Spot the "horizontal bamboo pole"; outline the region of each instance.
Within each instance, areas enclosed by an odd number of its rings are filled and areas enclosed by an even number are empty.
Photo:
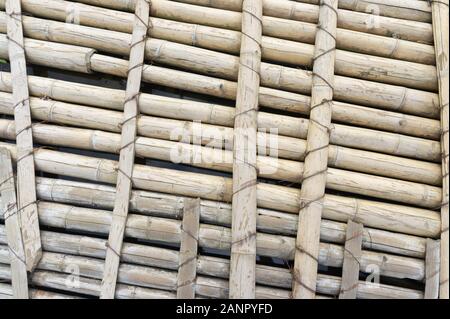
[[[344,0],[340,0],[338,6],[340,9],[351,10],[360,12],[369,13],[374,10],[374,14],[395,18],[424,22],[431,22],[431,13],[430,6],[425,1],[417,0],[368,0],[364,1]],[[213,1],[207,0],[174,0],[178,2],[187,3],[205,6],[209,6],[222,9],[237,11],[241,11],[242,4],[242,0]],[[264,8],[269,9],[274,0],[264,0],[263,2]],[[301,2],[319,5],[319,0],[302,0]]]
[[[375,209],[369,206],[367,202],[361,200],[360,213],[356,215],[357,220],[367,225],[363,237],[363,247],[376,250],[413,257],[424,258],[426,245],[425,238],[402,234],[394,231],[406,232],[435,238],[439,232],[440,221],[437,213],[426,215],[427,211],[416,209],[407,210],[401,206],[394,210],[380,210],[380,214],[374,215]],[[111,201],[114,197],[114,190],[111,186],[44,178],[38,178],[37,188],[39,200],[54,201],[62,203],[111,210],[112,206]],[[176,219],[180,219],[186,197],[145,191],[139,191],[133,190],[130,205],[131,211],[146,215]],[[297,231],[297,215],[259,208],[257,222],[258,231],[286,235],[295,235]],[[353,217],[354,212],[344,212],[341,205],[334,211],[327,205],[324,210],[324,217],[337,220],[337,222],[322,219],[321,237],[323,241],[341,244],[345,241],[347,219]],[[227,203],[207,200],[200,200],[200,218],[203,223],[224,226],[231,226],[231,205]],[[331,202],[328,198],[327,203]]]
[[[65,1],[47,0],[23,0],[22,5],[26,11],[38,17],[67,22],[72,12],[77,12],[77,23],[83,25],[122,32],[131,33],[132,29],[133,15],[130,13]],[[435,65],[434,46],[380,36],[342,29],[337,29],[337,48],[354,52],[426,64]],[[153,37],[229,53],[238,53],[241,34],[237,31],[217,28],[151,17],[149,18],[152,26],[148,34]],[[315,24],[265,16],[263,20],[263,29],[267,36],[263,38],[263,48],[267,45],[270,52],[271,45],[281,43],[288,48],[291,43],[280,40],[279,38],[313,44],[317,28]],[[290,61],[282,54],[275,56],[268,55],[267,57],[280,61]],[[0,9],[4,1],[0,0]],[[299,43],[294,45],[302,47]]]
[[[98,210],[48,202],[39,202],[39,218],[43,225],[73,231],[87,232],[102,235],[108,234],[112,216],[110,211]],[[179,245],[181,237],[181,221],[163,218],[129,214],[125,231],[125,237],[146,240],[157,243],[172,244]],[[396,278],[407,278],[415,280],[423,280],[425,271],[424,260],[409,257],[399,256],[371,251],[363,250],[360,261],[362,272],[371,272],[369,265],[377,265],[380,269],[380,275]],[[293,260],[295,248],[295,238],[286,236],[266,234],[258,232],[256,236],[257,248],[257,254],[261,256],[273,257],[288,260]],[[228,253],[231,248],[231,229],[226,227],[210,225],[201,223],[199,230],[199,247],[219,250]],[[319,265],[342,268],[344,257],[344,246],[321,242],[319,250]]]
[[[98,297],[100,293],[101,280],[80,276],[76,277],[76,284],[71,284],[75,280],[73,274],[60,272],[36,270],[31,277],[31,281],[33,285],[41,288],[54,289],[71,293],[76,293],[88,296],[93,296]],[[173,293],[163,290],[140,287],[133,285],[118,284],[115,293],[115,299],[174,299],[175,297]],[[10,279],[10,272],[9,265],[5,264],[0,264],[0,279]],[[44,260],[39,264],[38,268],[55,268],[58,266]],[[85,259],[80,258],[78,262],[71,265],[73,266],[80,266],[86,268],[84,263]],[[62,262],[60,267],[66,267],[61,271],[66,271],[72,267],[66,263]],[[45,294],[41,297],[46,299],[52,296],[44,290]],[[79,297],[68,296],[69,299],[75,298],[79,299]],[[45,253],[47,257],[50,253]]]
[[[43,231],[43,244],[46,251],[56,253],[98,258],[103,259],[105,255],[105,240],[91,237],[50,232]],[[146,266],[162,268],[173,270],[177,269],[179,255],[178,251],[162,248],[129,243],[125,243],[122,256],[122,262]],[[280,288],[291,288],[291,272],[287,269],[276,267],[260,265],[256,264],[256,280],[258,284]],[[197,268],[199,274],[209,276],[226,279],[229,277],[229,259],[198,255]],[[329,291],[334,288],[332,282],[339,285],[339,279],[335,277],[319,274],[319,281],[318,290],[327,292],[335,295],[339,293],[339,286],[336,291]],[[360,282],[359,286],[361,292],[360,299],[365,293],[367,288],[366,284],[370,285],[370,283]],[[383,288],[392,289],[395,291],[396,287],[384,285],[381,285],[372,290],[383,292]],[[2,230],[0,225],[0,242],[2,242]],[[414,292],[408,289],[403,291],[400,287],[400,293],[409,291]]]
[[[368,196],[377,197],[394,201],[411,204],[427,208],[433,208],[438,206],[441,200],[441,189],[437,187],[359,173],[329,169],[327,177],[327,188]],[[151,190],[156,185],[158,191],[172,193],[177,188],[180,195],[195,196],[207,199],[230,201],[232,196],[231,185],[232,180],[228,178],[167,169],[157,168],[141,165],[135,165],[133,171],[133,181],[136,188]],[[34,151],[37,169],[46,172],[112,183],[116,183],[117,173],[117,162],[115,161],[41,149]],[[270,190],[271,194],[258,196],[259,207],[281,209],[288,209],[288,204],[284,202],[273,207],[264,206],[263,202],[268,202],[280,195],[284,197],[295,194],[295,199],[299,195],[294,188],[259,183],[258,188],[262,190]],[[12,154],[13,160],[17,159],[15,145],[0,143],[1,147],[8,148]]]
[[[331,136],[332,143],[338,142],[338,144],[350,147],[370,150],[434,160],[439,160],[440,148],[439,142],[423,140],[406,136],[375,131],[335,124]],[[141,94],[140,99],[140,108],[142,113],[163,117],[192,120],[227,126],[233,126],[234,109],[218,105],[182,100],[147,94]],[[32,94],[41,97],[50,97],[64,101],[74,101],[105,108],[118,109],[124,108],[118,104],[122,98],[122,91],[103,88],[48,79],[29,77],[30,86],[32,90]],[[263,112],[259,112],[258,119],[259,128],[267,129],[278,128],[278,134],[302,138],[306,137],[308,124],[307,120]],[[8,73],[0,73],[0,89],[10,91],[10,77]],[[423,119],[425,122],[417,121],[417,126],[424,124],[426,128],[426,121],[433,122],[430,128],[434,133],[440,125],[438,121]],[[3,93],[2,107],[6,108],[9,100]],[[76,90],[77,95],[66,93],[67,89]],[[358,115],[348,110],[348,118]],[[88,123],[90,119],[80,115],[80,119]],[[401,117],[397,119],[400,123],[409,121]],[[372,119],[385,118],[382,110],[380,116]],[[361,109],[359,113],[363,113],[367,110]]]
[[[440,136],[440,121],[365,107],[333,101],[332,105],[333,113],[333,120],[358,126],[366,127],[437,140]],[[30,91],[32,95],[43,98],[51,98],[57,100],[117,110],[123,110],[124,91],[95,86],[40,77],[29,76],[28,79]],[[140,112],[146,114],[161,117],[189,120],[200,120],[205,123],[232,127],[234,119],[234,109],[216,104],[192,101],[142,93],[139,97]],[[276,108],[287,111],[309,114],[310,98],[302,95],[265,88],[260,88],[259,102],[261,106]],[[290,125],[285,124],[277,125],[276,119],[289,118],[264,112],[259,112],[258,123],[259,128],[269,129],[277,126],[279,135],[298,136],[297,130],[305,126],[301,120],[294,120],[296,124]],[[9,73],[0,72],[0,91],[11,92],[11,78]],[[2,106],[9,100],[4,95],[5,101]],[[88,118],[83,119],[88,122]]]
[[[141,156],[154,157],[168,161],[172,160],[195,164],[208,168],[228,171],[228,166],[232,161],[228,152],[221,152],[222,144],[221,138],[226,141],[225,150],[231,150],[233,141],[233,131],[219,126],[198,125],[187,122],[142,116],[138,122],[138,131],[141,136],[166,140],[167,142],[153,140],[140,139],[141,146],[139,151]],[[394,156],[375,153],[331,145],[328,157],[330,166],[338,168],[438,186],[442,183],[440,175],[440,165]],[[90,128],[119,133],[121,118],[118,112],[34,98],[30,98],[30,102],[33,118],[46,122]],[[66,139],[55,139],[46,133],[44,127],[39,135],[40,141],[44,144],[61,145],[83,148],[93,148],[100,151],[111,152],[117,152],[116,141],[116,136],[113,134],[56,127]],[[260,155],[297,160],[303,160],[306,149],[306,142],[302,140],[273,135],[260,132],[258,136],[258,146],[264,148],[265,152],[259,151]],[[272,174],[281,174],[286,171],[286,175],[261,175],[266,177],[297,182],[302,178],[295,163],[281,161],[277,163],[276,159],[268,159],[260,158],[260,164],[275,168]],[[13,104],[9,103],[10,98],[8,94],[0,92],[0,114],[11,114],[13,110]],[[7,120],[0,120],[0,133],[3,138],[15,139],[12,124]],[[198,146],[190,145],[194,141],[199,141],[202,145],[213,146],[208,148],[201,148],[201,160],[196,164],[194,153]],[[70,138],[79,132],[85,139]],[[179,144],[174,141],[180,141],[187,144]],[[295,166],[294,171],[290,170],[291,165]],[[281,163],[286,164],[286,170]],[[110,139],[114,143],[108,143]]]
[[[54,292],[47,291],[39,289],[30,289],[29,294],[30,292],[30,298],[33,299],[81,299],[78,297],[72,296]],[[0,283],[0,299],[13,299],[13,294],[11,285],[9,284]]]
[[[188,68],[190,72],[186,72],[146,65],[143,74],[143,81],[231,99],[235,99],[236,93],[236,82],[229,81],[198,74],[189,73],[193,71],[231,78],[237,77],[238,58],[230,55],[156,39],[152,39],[146,43],[157,46],[147,47],[148,58],[152,59],[158,55],[157,61],[177,67]],[[363,104],[380,108],[401,110],[407,113],[413,113],[438,112],[437,106],[437,94],[429,92],[374,82],[336,76],[335,91],[336,99],[349,102]],[[86,48],[32,39],[26,39],[25,44],[30,62],[40,65],[64,68],[64,55],[62,51],[64,47],[72,55],[71,64],[81,64],[93,71],[124,77],[126,76],[127,61],[121,59],[85,52]],[[261,81],[262,85],[306,94],[310,93],[312,73],[304,70],[263,63],[261,67]],[[114,51],[121,47],[116,38],[111,38],[109,42]],[[51,63],[54,59],[49,56],[49,51],[57,54],[59,63]],[[0,35],[0,44],[7,41],[5,35]],[[5,58],[7,54],[0,47],[0,57]],[[76,34],[90,40],[92,34],[83,35]],[[186,55],[191,57],[186,61]],[[99,41],[106,41],[103,37]],[[206,82],[201,85],[199,81]],[[416,111],[420,107],[421,112]]]
[[[370,14],[345,10],[338,10],[338,27],[358,31],[390,37],[395,36],[401,39],[432,44],[433,38],[431,24],[427,23],[412,21],[380,16],[377,16],[376,24],[372,19]],[[207,25],[218,27],[225,27],[234,30],[240,30],[240,25],[241,13],[230,11],[163,0],[153,0],[152,5],[151,15],[163,18]],[[317,23],[318,19],[319,9],[317,5],[308,4],[285,0],[265,0],[264,7],[264,15],[294,20]],[[74,0],[78,2],[127,11],[134,11],[135,0],[116,0],[110,1],[88,0]]]
[[[437,91],[437,80],[436,67],[428,65],[364,55],[340,50],[336,50],[336,74],[353,78],[343,78],[344,81],[352,82],[354,78],[404,86],[417,89]],[[146,41],[146,58],[162,63],[191,70],[209,75],[213,75],[230,80],[237,80],[239,65],[239,58],[231,55],[158,39],[151,38]],[[129,44],[131,40],[131,35],[107,30],[28,17],[24,17],[23,22],[25,35],[35,39],[87,46],[91,48],[122,55],[130,53]],[[283,56],[282,61],[301,66],[311,66],[314,52],[314,46],[290,41],[272,38],[266,39],[263,44],[263,58],[270,60],[281,60],[277,57]],[[260,71],[268,77],[272,77],[274,65],[262,62]],[[3,30],[6,23],[1,23],[7,19],[0,14],[0,30]],[[188,61],[180,61],[180,54],[190,57]],[[209,38],[209,42],[214,40]]]

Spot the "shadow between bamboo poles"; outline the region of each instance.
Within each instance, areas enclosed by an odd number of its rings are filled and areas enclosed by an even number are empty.
[[[7,44],[11,69],[13,98],[15,105],[14,112],[14,116],[16,127],[17,150],[19,159],[16,164],[17,166],[17,205],[24,247],[25,259],[27,271],[32,271],[36,266],[41,256],[42,252],[40,240],[38,215],[36,202],[35,171],[33,151],[33,140],[31,128],[31,115],[29,103],[29,94],[27,82],[27,76],[25,54],[25,49],[22,26],[21,1],[6,0],[7,32],[8,43]]]
[[[123,119],[121,123],[121,136],[118,173],[117,180],[117,188],[112,221],[108,242],[108,246],[102,283],[100,299],[113,299],[114,297],[124,233],[127,219],[130,198],[132,186],[132,176],[134,164],[135,152],[135,143],[137,132],[137,124],[139,113],[138,97],[139,97],[144,59],[145,44],[149,27],[148,23],[148,19],[150,11],[150,3],[146,0],[137,0],[130,53],[124,106]]]
[[[327,176],[329,144],[331,129],[331,107],[329,102],[333,99],[334,85],[335,81],[334,77],[337,13],[337,0],[326,0],[321,3],[314,55],[313,82],[311,93],[311,109],[307,140],[307,149],[304,166],[304,171],[300,194],[300,207],[293,274],[293,298],[311,299],[315,297],[318,268],[318,261],[320,237],[320,227]]]
[[[432,9],[434,37],[436,56],[436,63],[438,71],[440,108],[441,114],[441,142],[442,162],[443,192],[441,210],[442,229],[441,230],[441,254],[440,283],[440,298],[449,299],[449,60],[449,31],[448,27],[449,21],[449,0],[443,0],[441,1],[431,1]]]

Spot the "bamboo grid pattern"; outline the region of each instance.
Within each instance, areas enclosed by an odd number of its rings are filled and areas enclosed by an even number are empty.
[[[0,74],[0,298],[341,298],[448,298],[448,0],[389,0],[365,1],[343,0],[175,0],[0,0],[0,58],[10,63]],[[50,72],[39,75],[35,66]],[[185,155],[174,162],[174,153]]]

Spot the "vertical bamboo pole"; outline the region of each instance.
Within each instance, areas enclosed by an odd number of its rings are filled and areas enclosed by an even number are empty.
[[[33,270],[41,258],[42,254],[36,199],[35,170],[33,151],[33,144],[29,98],[22,23],[21,4],[20,0],[7,0],[6,5],[8,46],[12,80],[14,108],[14,112],[18,158],[17,163],[17,200],[19,217],[24,244],[26,266],[28,271]]]
[[[343,265],[341,286],[339,299],[356,299],[359,280],[360,265],[360,261],[362,253],[363,225],[349,220],[347,225],[346,238],[344,249],[344,260]]]
[[[14,177],[10,152],[4,148],[0,148],[0,211],[3,211],[8,246],[10,251],[11,263],[11,276],[13,295],[15,299],[28,299],[28,284],[24,247],[20,225],[20,221],[17,212],[17,207]]]
[[[304,171],[302,185],[300,193],[300,207],[293,274],[293,298],[313,299],[315,295],[317,274],[321,216],[323,207],[328,161],[328,148],[330,135],[331,117],[331,101],[333,97],[335,50],[336,41],[337,9],[338,0],[323,0],[320,7],[318,30],[316,36],[313,71],[313,81],[311,95],[311,110],[307,138],[307,150],[304,165]]]
[[[438,75],[440,107],[441,111],[441,141],[442,163],[443,185],[443,194],[441,212],[441,258],[440,281],[440,298],[449,299],[449,119],[449,30],[449,0],[441,0],[437,1],[431,1],[432,5],[432,17],[433,29],[436,57],[436,63]]]
[[[177,283],[177,299],[195,299],[195,283],[197,267],[197,258],[200,215],[200,198],[195,199],[185,199],[184,202],[182,228],[179,261],[179,265]]]
[[[135,143],[137,128],[137,119],[139,111],[138,103],[144,58],[145,42],[147,37],[150,7],[147,0],[138,0],[136,6],[130,55],[128,76],[124,106],[124,116],[122,124],[121,146],[120,153],[116,192],[112,222],[108,242],[108,246],[102,283],[100,297],[103,299],[113,299],[115,295],[115,290],[121,251],[128,212],[129,203],[132,186],[132,173],[134,164],[135,150]]]
[[[256,146],[258,99],[260,80],[262,26],[262,0],[244,0],[242,11],[242,40],[241,45],[234,131],[233,170],[232,221],[232,241],[230,263],[229,297],[233,299],[244,298],[255,298],[256,244],[256,227],[257,207],[256,186],[257,182],[256,159]]]
[[[437,299],[439,295],[439,283],[440,261],[440,242],[437,240],[433,240],[428,238],[426,243],[425,268],[425,288],[424,299]]]

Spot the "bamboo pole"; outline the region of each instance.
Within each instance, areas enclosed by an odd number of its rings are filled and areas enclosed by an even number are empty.
[[[364,229],[362,224],[354,223],[353,221],[349,220],[347,227],[346,239],[344,251],[344,259],[342,273],[342,279],[341,288],[339,296],[339,299],[356,299],[359,279],[360,267],[359,262],[361,255],[362,238]]]
[[[149,39],[147,43],[146,58],[170,66],[190,70],[187,72],[164,69],[165,75],[153,75],[149,72],[157,67],[145,66],[144,71],[144,81],[158,84],[231,99],[235,99],[236,83],[228,80],[236,80],[238,70],[238,58],[230,55],[190,46],[157,39]],[[336,86],[335,90],[336,98],[345,102],[357,103],[384,109],[401,110],[406,113],[421,114],[427,109],[431,113],[439,111],[433,103],[439,97],[435,93],[387,84],[340,76],[336,76]],[[261,84],[268,87],[306,94],[310,93],[312,75],[309,71],[265,63],[261,63]],[[103,36],[96,38],[93,28],[77,26],[79,28],[92,29],[84,33],[69,33],[74,37],[78,37],[80,42],[91,45],[97,47],[104,46],[102,50],[119,54],[126,54],[130,35],[124,34],[122,40],[119,34],[112,31],[99,30],[108,34],[109,38]],[[127,64],[125,60],[97,54],[87,57],[71,58],[88,69],[90,61],[90,70],[122,77],[126,77]],[[64,47],[70,52],[83,49],[57,43],[37,40],[27,39],[25,44],[28,48],[30,62],[41,65],[50,66],[48,52],[63,51]],[[207,81],[207,85],[196,88],[191,88],[185,84],[195,79],[194,87],[200,79]],[[64,60],[60,63],[51,66],[63,68]],[[7,41],[4,36],[0,36],[0,43]],[[435,81],[428,81],[425,83],[437,86]],[[6,58],[6,54],[0,49],[0,55]],[[219,78],[212,78],[201,74],[213,75]],[[189,60],[184,59],[186,55],[190,56]],[[181,77],[180,81],[173,81],[174,78],[178,79]],[[62,52],[58,56],[65,56]],[[419,106],[421,111],[416,111]]]
[[[233,156],[233,178],[232,213],[232,234],[230,264],[230,299],[255,299],[256,230],[257,204],[257,167],[257,117],[259,105],[258,100],[258,95],[260,83],[262,39],[262,0],[244,0],[242,11],[242,37],[240,53],[239,69],[234,129]]]
[[[0,207],[3,212],[5,223],[5,227],[8,240],[8,246],[10,251],[11,275],[12,286],[14,298],[19,299],[29,299],[28,285],[28,281],[23,240],[21,230],[21,224],[17,214],[17,209],[16,194],[12,163],[9,151],[8,151],[0,147],[0,196],[2,200]]]
[[[41,248],[39,234],[39,226],[37,214],[35,182],[35,171],[33,155],[33,140],[31,128],[31,117],[29,103],[29,94],[27,82],[27,76],[25,54],[25,48],[23,35],[21,5],[20,1],[7,0],[5,4],[6,10],[7,37],[8,41],[2,45],[7,50],[11,66],[12,89],[14,105],[14,116],[16,127],[18,160],[17,165],[18,178],[17,181],[17,206],[24,246],[26,269],[29,271],[33,270],[40,258],[41,252]]]
[[[197,274],[197,255],[199,235],[200,211],[200,198],[195,199],[189,199],[184,203],[183,212],[182,230],[180,247],[178,272],[177,281],[177,299],[195,299],[195,281]]]
[[[432,42],[432,29],[430,23],[425,23],[392,18],[388,17],[378,16],[377,23],[373,23],[370,14],[351,11],[349,10],[338,10],[339,14],[338,21],[338,27],[340,28],[363,32],[390,37],[395,36],[401,39],[431,44]],[[240,21],[242,13],[199,6],[163,0],[154,0],[151,15],[162,18],[206,25],[217,27],[226,27],[226,28],[239,31],[241,27]],[[264,0],[264,15],[287,19],[317,23],[319,15],[319,7],[314,5],[285,0],[281,1],[277,0]],[[78,2],[117,9],[125,11],[132,11],[135,5],[135,0],[121,1],[75,0]],[[369,23],[370,28],[366,28]]]
[[[367,13],[371,13],[371,11],[376,9],[375,13],[378,15],[421,22],[431,22],[431,12],[430,8],[425,1],[395,0],[372,0],[368,1],[340,0],[338,6],[341,9],[350,10]],[[179,2],[194,4],[204,6],[210,6],[216,8],[236,11],[240,11],[242,4],[242,0],[215,1],[205,0],[175,0]],[[264,8],[269,8],[273,1],[269,0],[263,0]],[[305,0],[301,2],[318,5],[319,0]]]
[[[43,246],[46,251],[57,253],[104,259],[105,253],[105,239],[76,235],[42,231]],[[171,249],[142,245],[131,243],[125,243],[122,256],[121,257],[123,262],[144,266],[163,268],[171,270],[176,270],[178,266],[179,255],[177,251]],[[280,288],[291,288],[291,273],[288,269],[256,264],[256,279],[258,284]],[[203,275],[226,279],[229,277],[229,259],[199,255],[197,261],[197,269],[199,274]],[[334,277],[319,274],[318,291],[333,290],[336,285],[331,285],[329,279]],[[0,244],[5,242],[2,236],[3,229],[0,224]],[[360,283],[358,288],[365,290],[365,284]],[[382,291],[381,285],[372,290],[375,291]],[[0,250],[0,260],[2,255]]]
[[[441,189],[433,186],[381,177],[359,173],[329,168],[327,174],[327,188],[346,192],[418,205],[424,207],[433,207],[441,198]],[[300,174],[299,179],[293,182],[303,182],[304,169],[302,164],[274,159],[261,157],[258,166],[263,172],[260,176],[272,178],[288,177],[296,171]],[[45,166],[53,160],[47,157],[52,153],[56,156],[60,156],[69,170],[70,164],[66,161],[73,155],[53,151],[37,150],[42,152],[43,168],[53,170]],[[92,132],[87,132],[87,139],[81,140],[81,136],[86,133],[79,130],[74,135],[78,137],[78,144],[56,143],[56,145],[60,144],[80,147],[86,149],[93,150],[92,145],[81,143],[91,143]],[[228,191],[228,184],[232,183],[232,179],[225,178],[216,180],[214,176],[203,174],[196,174],[210,183],[216,183]],[[164,142],[162,145],[163,153],[159,153],[155,158],[173,162],[174,147],[165,150]],[[216,199],[219,195],[222,199],[231,200],[232,193],[209,195],[200,189],[195,189],[195,193],[210,199]],[[108,183],[116,178],[117,169],[115,161],[104,160],[111,168],[108,172]],[[153,168],[136,165],[134,171],[140,175],[139,179],[152,172]],[[88,157],[82,156],[72,158],[76,161],[87,161],[94,166],[95,159]],[[50,128],[45,135],[51,136],[57,131],[61,132],[58,127],[45,127]],[[227,159],[221,152],[213,156],[213,164],[217,160]],[[167,174],[177,175],[181,178],[184,173],[173,170],[167,170]],[[277,175],[278,169],[284,165],[292,167]],[[15,153],[15,147],[1,142],[0,146],[6,147]],[[141,187],[149,187],[155,178],[151,178],[148,183],[142,181]],[[195,174],[187,174],[186,178],[191,179],[195,183]],[[105,139],[102,143],[110,147],[110,139]],[[206,160],[206,168],[211,168],[210,164],[211,160]],[[61,174],[72,176],[70,170],[66,173],[61,171]],[[187,150],[195,155],[196,149]],[[62,136],[58,138],[64,140],[67,136]],[[86,178],[98,179],[90,175]],[[270,188],[269,184],[262,184]],[[294,188],[287,188],[290,192]],[[188,159],[186,163],[191,164]],[[117,152],[117,149],[112,151]]]
[[[319,17],[320,28],[317,32],[314,55],[313,82],[311,97],[311,109],[307,140],[307,150],[304,165],[304,170],[300,194],[300,207],[294,264],[293,297],[297,299],[311,299],[315,298],[315,292],[318,269],[318,259],[320,236],[320,224],[323,207],[322,200],[325,194],[328,172],[328,155],[331,127],[331,109],[327,101],[333,100],[335,53],[335,42],[337,14],[337,0],[326,0],[321,7]]]
[[[30,299],[80,299],[80,297],[77,297],[48,291],[37,289],[31,289],[30,292]],[[12,286],[8,284],[0,283],[0,299],[13,299],[13,290]]]
[[[443,197],[441,207],[442,230],[441,237],[441,257],[440,286],[440,298],[449,299],[449,203],[449,124],[448,120],[449,116],[449,64],[448,60],[449,54],[449,31],[447,27],[449,20],[449,1],[445,0],[440,2],[432,1],[433,26],[435,43],[436,57],[436,63],[438,71],[440,107],[441,115],[441,141],[442,163],[443,189]]]
[[[110,227],[111,215],[110,211],[91,209],[48,202],[39,202],[40,221],[47,226],[61,229],[65,231],[82,232],[88,232],[103,236],[108,233]],[[130,214],[125,231],[125,237],[144,240],[154,243],[163,243],[167,245],[175,245],[179,246],[181,238],[181,221],[155,217]],[[367,273],[371,271],[367,266],[372,264],[380,267],[380,275],[395,278],[407,278],[415,280],[423,280],[425,276],[425,265],[424,260],[409,257],[399,256],[367,250],[363,250],[361,257],[361,271]],[[257,255],[262,256],[280,258],[288,261],[293,260],[295,248],[295,238],[285,236],[268,234],[257,232]],[[231,249],[231,232],[230,228],[205,224],[200,223],[199,232],[199,247],[218,250],[225,253]],[[327,243],[320,243],[319,263],[324,266],[342,268],[344,257],[344,250],[343,246]]]
[[[381,110],[333,101],[332,106],[333,120],[361,127],[365,127],[436,140],[440,138],[440,121]],[[29,76],[28,79],[30,91],[34,96],[116,110],[123,110],[124,91],[71,82],[67,82],[48,78]],[[160,117],[189,120],[200,120],[205,123],[226,126],[232,126],[234,121],[234,112],[232,108],[216,104],[192,101],[142,93],[139,98],[140,111],[146,114]],[[266,107],[304,114],[309,114],[310,98],[292,93],[269,89],[261,87],[259,97],[260,105]],[[291,117],[285,117],[270,113],[258,112],[258,127],[266,129],[277,127],[279,134],[289,136],[298,137],[297,129],[302,128],[303,119],[296,120]],[[11,92],[11,78],[9,73],[0,72],[0,90]],[[4,94],[1,102],[10,100]],[[275,123],[283,121],[282,126]],[[294,121],[291,125],[286,120]],[[83,120],[90,122],[87,118]]]
[[[145,41],[147,37],[148,25],[148,18],[150,10],[150,6],[148,2],[144,0],[138,0],[136,7],[132,38],[130,49],[130,56],[126,89],[123,118],[121,130],[121,137],[119,153],[119,162],[116,191],[116,195],[114,207],[113,216],[108,242],[108,248],[106,257],[100,296],[101,299],[113,299],[115,294],[115,290],[123,238],[128,211],[132,182],[131,174],[133,170],[135,154],[135,142],[137,134],[137,125],[139,110],[138,101],[144,61]]]
[[[45,178],[38,178],[38,195],[41,200],[52,201],[68,204],[111,210],[114,196],[114,188],[109,186]],[[398,206],[391,211],[385,209],[381,211],[380,218],[372,220],[364,216],[357,218],[367,225],[387,229],[404,231],[407,227],[411,228],[410,232],[421,234],[426,230],[429,236],[435,236],[439,231],[440,223],[439,216],[432,216],[420,215],[421,211],[415,212],[413,208]],[[425,238],[407,235],[401,233],[366,227],[363,236],[363,247],[406,256],[421,258],[425,258]],[[144,191],[132,191],[132,198],[130,202],[130,210],[141,214],[172,219],[179,219],[187,197]],[[257,226],[259,231],[284,235],[296,235],[298,216],[276,211],[258,208]],[[200,218],[203,223],[229,227],[231,223],[231,205],[223,202],[200,200]],[[341,212],[332,217],[341,222],[336,222],[323,219],[321,227],[321,240],[341,244],[345,242],[347,219],[353,216],[353,212]],[[368,212],[373,213],[376,207],[371,207],[362,201],[360,207],[364,209],[369,207]],[[330,213],[325,204],[324,217],[328,217]],[[389,223],[383,223],[384,216],[389,216]],[[427,229],[422,225],[427,224]]]
[[[437,91],[437,84],[436,67],[434,66],[365,55],[339,50],[336,53],[336,73],[343,76],[396,85],[400,85],[416,89]],[[152,38],[146,41],[146,58],[165,64],[191,69],[198,73],[211,74],[227,79],[237,80],[239,65],[239,58],[231,55],[158,39]],[[32,18],[30,18],[30,23],[25,24],[26,34],[31,34],[33,38],[37,38],[41,40],[56,40],[68,44],[77,44],[108,52],[119,54],[129,54],[128,44],[131,36],[128,34],[77,25]],[[263,56],[266,60],[277,61],[303,66],[311,66],[314,47],[308,44],[302,44],[285,40],[270,38],[264,40],[264,52]],[[189,63],[180,61],[178,56],[180,51],[186,51],[185,54],[193,56],[189,59]],[[262,71],[267,72],[275,66],[267,63],[262,63]],[[212,59],[216,59],[215,65],[207,62]],[[28,32],[28,25],[31,25],[31,32]],[[196,66],[204,63],[203,67]],[[194,59],[195,54],[200,56]]]
[[[439,164],[403,158],[399,156],[409,156],[434,162],[439,156],[439,142],[341,125],[335,123],[331,135],[331,143],[336,145],[331,146],[329,155],[330,165],[347,169],[435,185],[441,185],[442,181],[440,174],[441,169]],[[265,155],[294,160],[304,160],[306,142],[302,139],[306,137],[309,121],[295,118],[262,112],[258,112],[258,125],[266,130],[257,134],[259,147],[265,147]],[[232,129],[227,127],[147,116],[142,116],[138,124],[139,135],[149,137],[170,140],[183,140],[188,138],[192,142],[194,138],[202,144],[217,147],[223,146],[227,149],[231,149],[234,140]],[[31,98],[32,116],[37,119],[53,123],[97,129],[114,132],[120,132],[120,113],[101,109],[57,102],[35,98]],[[10,94],[1,93],[0,112],[4,114],[12,114],[12,103]],[[163,99],[160,107],[161,112],[154,111],[158,117],[177,113],[178,108],[171,103],[167,104]],[[185,117],[180,114],[171,116],[194,121],[197,113],[201,119],[207,110],[221,112],[217,109],[206,108],[204,112],[198,110]],[[296,137],[281,136],[268,132],[271,128],[276,128],[279,135],[290,135]],[[194,104],[189,110],[203,105]],[[229,109],[230,115],[234,115],[233,109]],[[368,152],[356,149],[365,149],[372,152]]]
[[[439,240],[434,240],[427,238],[426,258],[425,271],[426,271],[425,284],[425,288],[424,299],[438,299],[440,286],[439,284],[440,262],[440,244]]]

